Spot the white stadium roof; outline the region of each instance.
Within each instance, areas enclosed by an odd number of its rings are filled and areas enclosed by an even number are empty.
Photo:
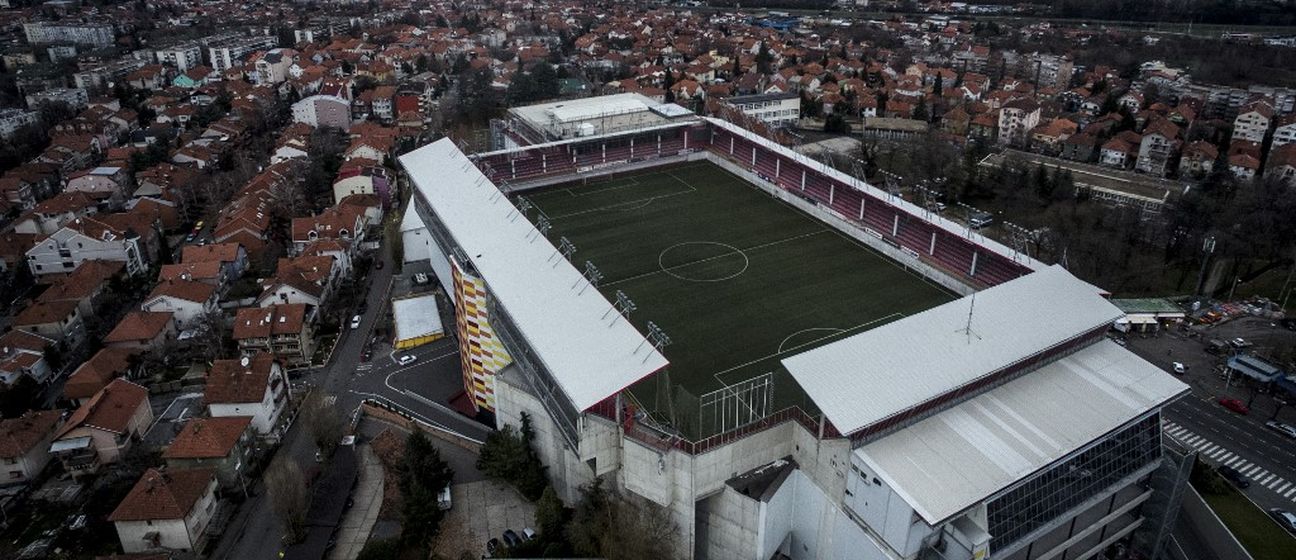
[[[604,117],[648,111],[658,103],[647,97],[636,93],[619,94],[560,101],[513,108],[512,112],[534,123],[547,123],[551,121],[562,123],[576,122]]]
[[[1160,369],[1110,341],[1104,340],[858,449],[854,453],[902,496],[932,526],[974,505],[1188,391],[1188,387]]]
[[[398,158],[417,189],[483,279],[492,297],[505,309],[511,322],[577,409],[582,411],[669,364],[664,356],[643,341],[644,337],[617,313],[598,290],[588,286],[581,273],[562,256],[556,247],[525,218],[449,139],[442,139]]]
[[[1124,315],[1120,310],[1099,295],[1099,289],[1078,279],[1057,265],[874,329],[783,359],[782,363],[841,434],[849,434],[896,415],[1066,341],[1086,331],[1107,325]],[[971,333],[966,332],[971,309]]]

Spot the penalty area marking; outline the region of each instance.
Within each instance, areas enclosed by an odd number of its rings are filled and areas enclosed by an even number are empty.
[[[785,338],[778,346],[778,353],[784,352],[784,347],[788,342],[790,340],[800,334],[809,332],[826,331],[835,331],[827,336],[832,336],[836,334],[840,334],[846,332],[846,329],[831,327],[813,327],[796,331]]]
[[[750,265],[750,259],[743,250],[729,244],[711,241],[693,241],[677,243],[666,248],[659,253],[658,264],[661,271],[677,279],[685,281],[704,283],[720,282],[735,278],[746,272]],[[692,278],[675,273],[671,270],[707,262],[730,256],[735,253],[743,259],[743,266],[737,271],[719,278]],[[721,247],[729,251],[715,256],[684,263],[668,267],[664,265],[663,260],[667,253],[677,248],[694,245],[709,245]]]
[[[903,313],[895,312],[846,329],[826,328],[820,328],[804,329],[795,333],[784,339],[777,352],[739,364],[713,374],[714,378],[721,384],[722,388],[732,386],[725,382],[721,376],[785,354],[791,353],[797,350],[840,335],[866,328],[872,325],[897,317],[904,317]],[[807,330],[833,330],[838,331],[785,349],[781,347],[789,338]]]

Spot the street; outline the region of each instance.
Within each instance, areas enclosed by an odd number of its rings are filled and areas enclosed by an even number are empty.
[[[362,363],[362,351],[390,301],[389,287],[392,282],[394,268],[386,251],[379,248],[374,258],[384,260],[385,267],[370,270],[367,277],[366,312],[358,329],[351,329],[349,324],[343,324],[339,340],[327,366],[302,373],[300,380],[337,397],[334,409],[337,414],[349,416],[365,398],[386,399],[426,422],[482,441],[490,429],[453,411],[444,403],[463,387],[457,345],[450,337],[403,352],[392,352],[390,341],[378,341],[373,346],[372,360]],[[282,526],[272,508],[263,485],[258,481],[251,497],[239,509],[210,556],[218,560],[275,560],[282,549]],[[314,464],[315,446],[306,430],[295,423],[285,435],[279,452],[294,459],[305,469]],[[406,354],[416,356],[416,362],[402,366],[395,359]]]
[[[1212,466],[1226,465],[1241,471],[1252,483],[1243,492],[1261,507],[1296,510],[1296,441],[1265,427],[1265,422],[1276,417],[1281,422],[1296,424],[1296,410],[1281,405],[1273,396],[1254,391],[1237,379],[1230,380],[1227,386],[1214,367],[1224,359],[1205,352],[1206,342],[1211,339],[1229,340],[1237,336],[1256,343],[1255,349],[1293,343],[1296,334],[1271,325],[1269,320],[1247,317],[1205,330],[1200,338],[1190,338],[1175,329],[1146,339],[1137,334],[1128,337],[1128,348],[1170,373],[1175,361],[1184,364],[1188,372],[1179,378],[1192,387],[1192,393],[1165,409],[1163,426],[1166,437],[1175,439],[1198,452],[1201,460]],[[1223,408],[1217,401],[1224,397],[1240,399],[1250,407],[1250,414],[1245,416]]]

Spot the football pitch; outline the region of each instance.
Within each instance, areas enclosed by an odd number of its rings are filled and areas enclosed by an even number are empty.
[[[547,236],[557,244],[564,237],[576,248],[570,260],[582,271],[587,260],[603,275],[598,288],[613,302],[622,291],[635,305],[628,319],[645,334],[651,321],[671,340],[661,351],[670,362],[667,372],[639,382],[631,391],[641,405],[662,417],[669,414],[684,433],[704,436],[730,426],[735,420],[709,408],[706,394],[774,372],[783,358],[951,301],[955,297],[944,289],[713,164],[702,162],[653,169],[551,187],[521,195],[537,209],[529,213],[533,221],[543,217],[552,225]],[[768,413],[794,404],[810,408],[790,377],[774,375],[771,384],[744,394],[744,400],[761,400],[768,391]]]

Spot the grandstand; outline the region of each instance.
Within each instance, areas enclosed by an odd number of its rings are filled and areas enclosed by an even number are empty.
[[[1162,453],[1158,435],[1160,409],[1187,392],[1183,384],[1102,336],[1121,315],[1100,289],[860,181],[723,120],[682,116],[668,108],[649,109],[672,117],[590,135],[517,139],[516,147],[469,156],[444,139],[399,158],[417,192],[412,204],[432,238],[430,265],[454,295],[466,391],[503,426],[530,414],[538,447],[561,498],[576,499],[579,487],[600,476],[667,510],[679,528],[677,550],[683,557],[925,559],[1013,559],[1088,558],[1117,541],[1147,551],[1160,546],[1183,484],[1183,463]]]

